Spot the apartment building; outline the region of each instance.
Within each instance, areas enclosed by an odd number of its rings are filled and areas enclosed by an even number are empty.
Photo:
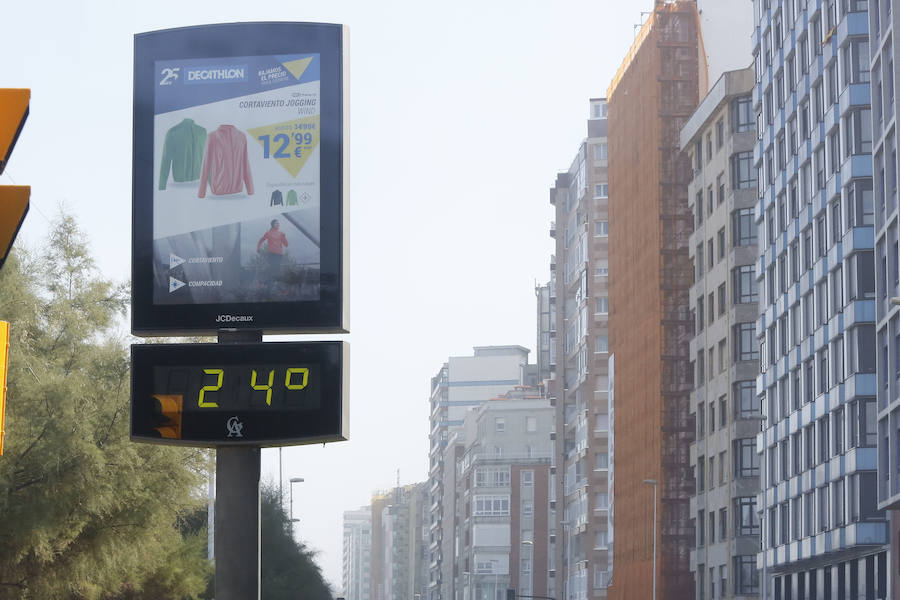
[[[875,322],[888,317],[886,295],[876,299],[873,215],[871,96],[867,8],[885,3],[854,0],[754,0],[754,60],[756,75],[753,98],[758,137],[755,153],[759,199],[756,212],[760,255],[757,264],[760,298],[757,326],[760,366],[756,384],[766,418],[756,443],[761,455],[761,492],[759,500],[763,548],[758,560],[765,598],[886,598],[888,523],[875,503],[877,450],[872,413],[877,410],[876,351],[887,353],[889,341],[883,336],[876,347]],[[880,192],[874,222],[880,232],[890,213]],[[875,162],[880,191],[885,177]]]
[[[540,388],[520,386],[466,414],[464,426],[453,433],[450,444],[458,449],[454,469],[456,473],[453,503],[445,507],[445,514],[452,514],[455,525],[444,533],[454,539],[453,571],[455,597],[459,600],[505,600],[508,588],[523,596],[548,596],[550,520],[550,461],[552,445],[553,410]]]
[[[548,392],[555,410],[554,447],[552,472],[555,489],[551,501],[554,517],[550,593],[567,600],[606,598],[608,506],[607,486],[608,450],[607,390],[608,386],[609,248],[608,185],[607,104],[605,98],[591,99],[586,138],[579,145],[569,170],[558,175],[549,196],[556,213],[550,232],[556,241],[556,252],[552,259],[546,318],[550,326],[549,373]]]
[[[527,368],[529,349],[518,346],[475,346],[473,356],[450,357],[431,380],[430,415],[429,486],[427,536],[427,560],[429,572],[427,587],[428,600],[463,600],[455,595],[454,556],[454,521],[452,513],[445,515],[445,507],[455,505],[456,453],[461,450],[449,443],[453,433],[462,427],[467,412],[527,381],[536,381],[536,370]]]
[[[695,335],[689,348],[694,361],[694,390],[689,401],[696,426],[696,442],[691,445],[690,456],[697,490],[689,506],[696,530],[696,544],[689,561],[696,588],[696,597],[702,600],[758,597],[760,588],[755,558],[759,548],[759,518],[756,511],[759,489],[759,458],[756,451],[756,436],[760,429],[761,410],[755,388],[759,362],[754,323],[758,314],[758,290],[755,264],[758,253],[754,209],[757,199],[753,154],[756,136],[752,106],[753,68],[723,73],[681,131],[681,149],[689,154],[693,177],[688,187],[689,208],[695,222],[688,249],[694,268],[694,282],[690,292],[690,307],[695,319]]]
[[[896,89],[897,69],[894,62],[898,13],[896,1],[872,1],[868,5],[869,42],[855,37],[844,51],[845,62],[851,66],[850,74],[860,85],[869,82],[871,95],[873,173],[875,185],[865,190],[867,204],[862,216],[864,224],[875,226],[875,253],[878,277],[875,285],[877,336],[877,386],[878,508],[890,510],[891,538],[890,556],[896,557],[900,551],[900,519],[897,512],[900,507],[900,376],[900,314],[894,299],[900,296],[898,261],[898,216],[897,181]],[[871,446],[875,416],[870,409],[865,415],[867,444]],[[894,598],[900,596],[900,578],[895,569],[888,582]],[[863,15],[853,16],[860,21]]]
[[[695,592],[689,565],[695,535],[689,509],[695,481],[690,463],[690,446],[694,439],[694,424],[689,411],[693,380],[689,350],[693,329],[688,299],[693,276],[687,249],[693,227],[686,194],[691,171],[686,153],[680,152],[680,132],[698,104],[700,61],[697,5],[692,1],[657,2],[609,88],[609,204],[610,350],[615,356],[615,538],[610,598],[691,598]]]
[[[371,511],[369,506],[364,506],[357,510],[343,512],[343,550],[342,573],[343,597],[347,600],[370,600],[370,562],[371,540]]]

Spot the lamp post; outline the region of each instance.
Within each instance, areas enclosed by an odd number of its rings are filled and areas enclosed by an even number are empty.
[[[527,546],[530,548],[529,555],[529,565],[530,563],[529,575],[528,588],[529,594],[534,594],[533,585],[533,575],[535,567],[534,562],[534,542],[530,540],[526,540],[521,542],[521,546]],[[495,592],[495,599],[496,597],[496,590]]]
[[[658,485],[656,479],[644,479],[643,484],[652,485],[653,489],[653,556],[652,567],[653,571],[652,576],[652,596],[653,600],[656,600],[656,584],[657,574],[656,560],[657,516],[657,489]]]
[[[290,510],[289,515],[291,531],[291,536],[293,541],[294,535],[294,523],[300,519],[293,519],[293,483],[300,483],[306,481],[301,477],[294,477],[289,480],[290,484]]]
[[[767,559],[766,552],[765,515],[765,509],[757,509],[757,513],[760,525],[760,547],[763,560],[762,570],[761,574],[762,578],[760,593],[761,591],[760,600],[767,600]]]
[[[569,600],[571,597],[570,586],[571,562],[572,558],[571,553],[571,529],[570,531],[571,522],[567,520],[564,520],[559,523],[563,526],[566,537],[566,551],[565,555],[566,561],[566,568],[564,582],[564,594],[565,600]]]

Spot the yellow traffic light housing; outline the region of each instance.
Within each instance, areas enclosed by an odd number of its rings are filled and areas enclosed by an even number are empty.
[[[0,174],[2,174],[29,113],[30,89],[0,89]],[[28,210],[30,193],[30,186],[0,186],[0,269],[6,258]]]
[[[9,323],[4,321],[0,321],[0,455],[3,455],[3,443],[5,431],[5,412],[7,385],[8,359],[9,351]]]
[[[158,394],[153,396],[154,400],[153,413],[153,428],[159,433],[159,437],[171,439],[181,439],[182,433],[182,409],[183,399],[182,395],[166,395]]]

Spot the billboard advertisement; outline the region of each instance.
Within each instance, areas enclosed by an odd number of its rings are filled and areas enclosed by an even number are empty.
[[[344,28],[336,25],[292,23],[251,23],[204,26],[140,34],[135,39],[135,110],[134,163],[133,332],[139,335],[210,332],[223,328],[243,327],[276,332],[340,331],[347,330],[346,237],[344,227],[346,179],[344,164],[345,113]]]

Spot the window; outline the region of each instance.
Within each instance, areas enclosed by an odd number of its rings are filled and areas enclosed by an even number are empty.
[[[877,426],[876,408],[874,399],[867,399],[850,402],[848,408],[848,447],[875,447],[877,440],[876,424]]]
[[[718,288],[718,314],[721,316],[725,314],[727,304],[726,299],[726,293],[725,289],[727,284],[722,283]]]
[[[841,49],[841,56],[843,65],[843,85],[854,83],[866,83],[870,81],[870,71],[869,44],[867,38],[852,38],[850,42]]]
[[[609,349],[609,345],[608,336],[597,336],[596,341],[596,353],[608,353]]]
[[[595,161],[604,161],[608,159],[607,152],[607,143],[602,142],[594,146],[594,155]]]
[[[805,463],[805,467],[807,470],[812,468],[817,464],[816,460],[815,435],[815,424],[810,424],[804,428],[804,452],[806,460]]]
[[[475,507],[474,516],[509,516],[509,495],[475,495],[473,503]]]
[[[528,516],[533,515],[534,511],[534,504],[532,500],[522,500],[521,513],[524,516]]]
[[[599,470],[603,470],[608,469],[608,453],[595,453],[595,469]]]
[[[698,510],[696,522],[696,540],[698,548],[704,546],[706,537],[705,532],[706,514],[704,510]]]
[[[753,162],[753,155],[752,151],[735,153],[731,158],[732,176],[732,189],[748,189],[754,187]]]
[[[697,430],[697,437],[702,439],[705,435],[705,403],[700,403],[697,407],[697,416],[696,420]]]
[[[595,221],[595,236],[600,237],[608,237],[608,229],[609,228],[608,221]]]
[[[718,260],[720,261],[724,259],[726,254],[726,233],[724,227],[719,230],[717,234],[718,252]]]
[[[756,496],[750,496],[748,497],[739,497],[734,500],[735,530],[736,536],[744,536],[759,535],[759,520],[756,507]]]
[[[830,457],[829,450],[829,419],[827,416],[818,420],[818,442],[819,457],[818,462],[821,463],[827,462]]]
[[[721,149],[724,144],[724,119],[719,119],[716,124],[716,145],[717,149]]]
[[[609,310],[609,301],[608,297],[604,296],[602,297],[598,297],[596,301],[596,312],[599,314],[608,314]]]
[[[734,132],[740,132],[751,131],[753,127],[752,97],[749,95],[737,98],[732,105],[732,123]]]
[[[505,418],[501,417],[495,417],[495,433],[501,433],[505,432]]]
[[[726,451],[722,451],[719,455],[719,485],[724,485],[726,478],[725,470],[726,460]]]
[[[754,360],[759,360],[759,353],[755,338],[755,323],[739,323],[733,327],[733,336],[735,352],[735,361]]]
[[[759,456],[756,451],[755,439],[751,438],[743,438],[734,441],[734,472],[736,477],[759,477]]]
[[[870,154],[872,150],[872,143],[873,137],[872,132],[871,109],[860,109],[848,113],[844,118],[844,156],[849,156],[855,154]]]
[[[509,487],[510,483],[510,471],[508,467],[479,467],[475,469],[475,487]]]
[[[721,205],[725,200],[725,192],[724,173],[717,176],[717,186],[718,192],[717,203]]]
[[[733,290],[734,304],[758,303],[758,298],[757,281],[755,275],[755,265],[743,265],[732,270]]]
[[[757,232],[754,220],[752,207],[735,210],[732,214],[733,234],[732,238],[734,246],[748,246],[757,244]]]
[[[735,595],[750,595],[759,593],[759,572],[756,566],[756,554],[737,556],[733,558],[733,571]]]
[[[737,418],[752,418],[761,415],[761,408],[755,390],[755,381],[748,380],[735,382],[733,387],[735,416]]]
[[[705,321],[704,300],[703,295],[697,299],[696,310],[696,331],[702,331],[704,327]]]
[[[534,483],[534,470],[522,470],[520,473],[521,487],[532,487]]]
[[[525,431],[528,433],[532,433],[537,432],[537,417],[533,416],[526,416],[526,424]]]
[[[608,183],[599,183],[595,184],[594,197],[597,198],[604,198],[608,197]]]
[[[828,486],[826,485],[817,489],[818,505],[818,531],[827,531],[829,527],[829,499],[830,501]]]

